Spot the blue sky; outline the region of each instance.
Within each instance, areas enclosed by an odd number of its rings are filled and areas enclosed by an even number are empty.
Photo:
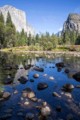
[[[25,11],[27,16],[27,21],[28,21],[30,25],[32,25],[36,32],[42,32],[42,33],[47,31],[51,33],[55,33],[59,31],[63,26],[64,21],[66,20],[69,13],[80,13],[80,0],[0,0],[0,7],[7,4],[7,5],[11,5],[19,9],[21,9]]]

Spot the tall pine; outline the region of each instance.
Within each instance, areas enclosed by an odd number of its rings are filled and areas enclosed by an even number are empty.
[[[5,38],[5,27],[4,22],[4,18],[2,13],[0,13],[0,49],[2,45],[3,47],[3,45]]]
[[[14,47],[16,43],[16,29],[13,23],[12,22],[11,17],[9,12],[8,11],[6,23],[6,27],[5,32],[6,30],[5,37],[4,47]]]

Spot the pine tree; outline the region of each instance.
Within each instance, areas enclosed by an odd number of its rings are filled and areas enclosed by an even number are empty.
[[[11,17],[9,12],[8,11],[6,23],[6,27],[5,32],[6,30],[5,37],[4,47],[14,47],[16,43],[16,30],[14,24],[12,22]]]
[[[0,49],[2,45],[3,47],[3,45],[5,38],[5,27],[4,22],[4,18],[2,13],[0,13]]]

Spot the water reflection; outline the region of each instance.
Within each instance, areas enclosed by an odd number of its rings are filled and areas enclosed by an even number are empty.
[[[38,114],[38,112],[35,107],[36,106],[40,104],[40,103],[30,101],[30,99],[27,100],[26,105],[29,101],[31,103],[29,107],[27,106],[27,107],[23,105],[24,101],[24,100],[22,97],[22,92],[26,87],[30,87],[36,94],[37,99],[44,101],[45,101],[48,103],[52,110],[52,120],[54,116],[54,120],[58,120],[59,118],[66,119],[66,116],[70,113],[72,114],[75,120],[79,120],[79,114],[78,114],[80,109],[78,105],[79,105],[80,101],[80,92],[79,88],[74,88],[74,90],[70,93],[63,93],[62,90],[62,86],[67,83],[72,84],[75,86],[78,85],[80,85],[80,82],[77,81],[72,78],[72,75],[77,72],[80,71],[80,58],[69,55],[61,54],[44,54],[39,56],[39,55],[32,54],[28,55],[22,55],[24,54],[16,55],[12,54],[0,53],[0,85],[3,86],[4,86],[4,90],[10,92],[11,94],[11,96],[9,100],[4,102],[1,106],[0,111],[0,115],[1,117],[4,113],[4,109],[5,110],[12,108],[14,111],[12,115],[14,114],[14,116],[12,116],[11,120],[23,120],[23,118],[20,118],[16,117],[16,112],[20,110],[21,109],[23,109],[24,116],[25,115],[27,111],[28,112],[32,111],[33,113]],[[37,84],[41,82],[45,82],[48,84],[48,88],[42,91],[37,90]],[[10,85],[4,85],[4,82],[9,74],[10,75],[15,78],[14,79],[13,83]],[[28,82],[23,85],[24,84],[19,84],[21,83],[17,80],[22,76],[27,78],[28,80]],[[44,72],[35,71],[32,67],[37,66],[44,69]],[[61,68],[62,67],[57,68],[55,64],[59,62],[63,62],[65,65],[65,67]],[[52,94],[53,92],[57,92],[61,97],[62,98],[55,97],[54,98]],[[60,113],[56,111],[56,106],[61,106],[62,112],[60,112]],[[39,78],[33,78],[33,76],[35,73],[39,74]],[[26,67],[27,65],[31,65],[30,69],[25,69],[25,65]],[[69,74],[65,73],[65,69],[69,69]],[[15,94],[16,92],[15,90],[19,91],[17,92],[19,93]],[[53,80],[49,79],[51,78],[55,78]],[[35,120],[39,119],[40,118],[35,118]],[[33,82],[30,81],[33,80]],[[15,104],[14,102],[15,100]]]

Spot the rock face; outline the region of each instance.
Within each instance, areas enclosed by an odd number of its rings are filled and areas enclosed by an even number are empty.
[[[69,14],[69,15],[63,26],[63,32],[65,32],[67,30],[74,31],[80,33],[80,14]]]
[[[12,21],[15,26],[17,31],[20,32],[21,32],[23,28],[26,33],[27,31],[27,34],[31,33],[31,35],[34,35],[34,31],[32,27],[29,26],[26,20],[26,15],[24,11],[17,9],[15,7],[8,5],[4,5],[6,6],[0,7],[0,13],[1,11],[4,17],[5,23],[7,18],[7,13],[9,12],[11,16]]]

